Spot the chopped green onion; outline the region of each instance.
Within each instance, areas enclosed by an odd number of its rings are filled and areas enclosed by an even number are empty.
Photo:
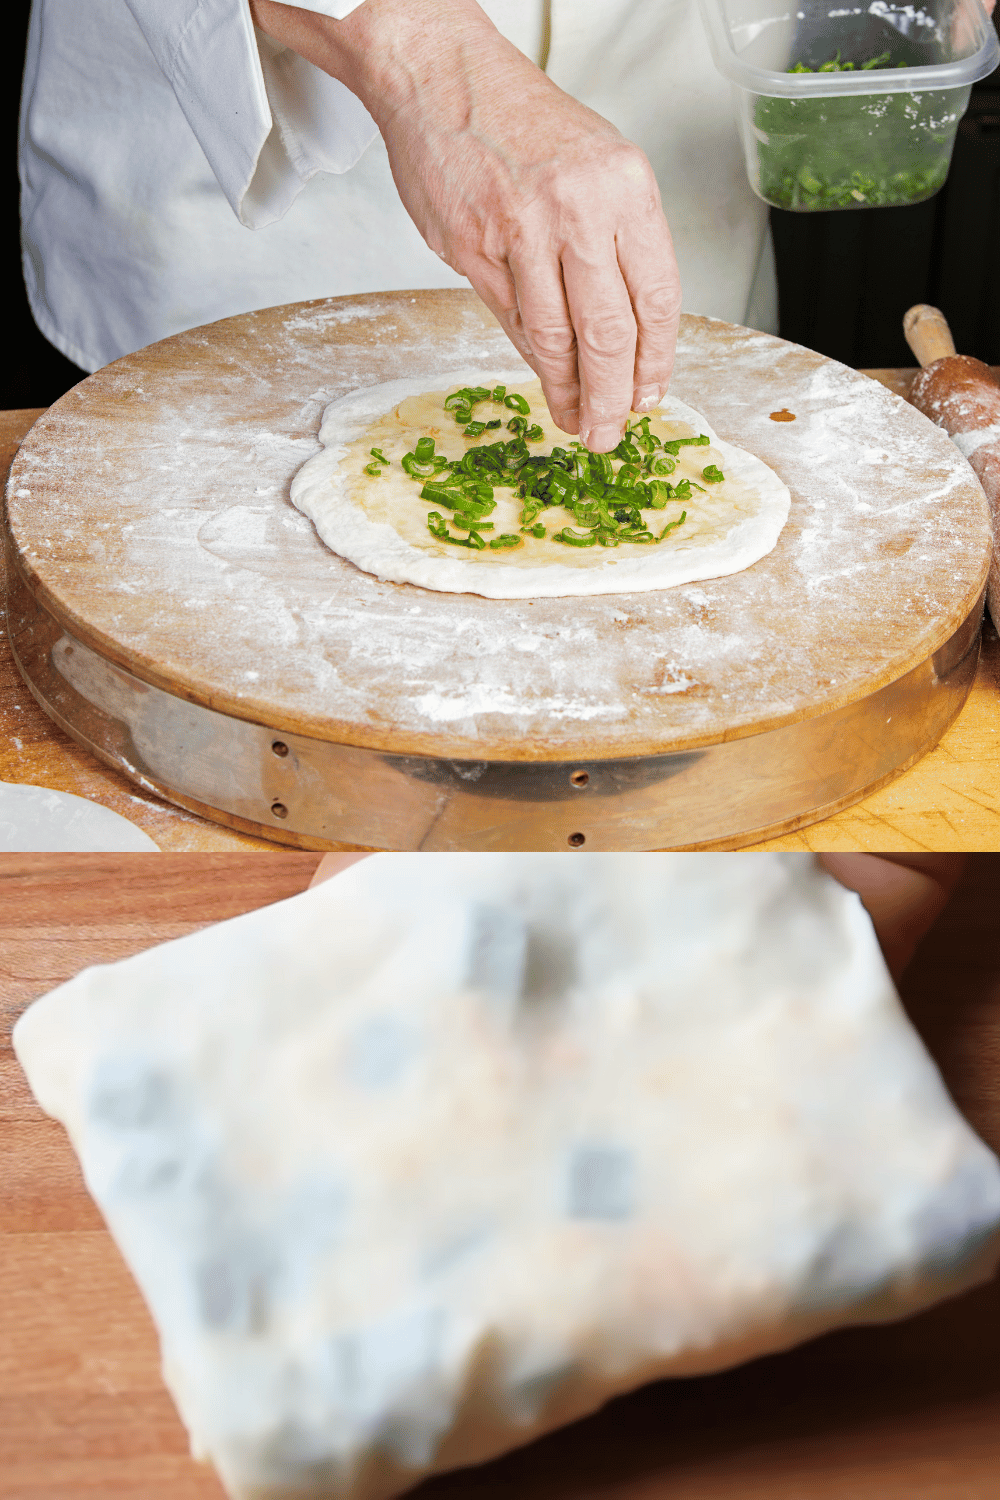
[[[627,434],[613,451],[613,456],[625,462],[638,464],[643,456],[640,451],[631,441]]]
[[[383,471],[377,461],[364,466],[363,472],[368,475],[375,477],[381,477]]]
[[[459,390],[446,397],[444,404],[445,410],[449,410],[458,405],[467,405],[471,406],[489,398],[491,394],[489,388],[479,387],[474,388],[466,387]]]
[[[427,522],[428,528],[437,539],[476,550],[484,550],[487,541],[475,531],[470,531],[467,538],[453,537],[449,532],[444,518],[437,512],[432,511],[428,515]]]
[[[670,440],[663,443],[664,450],[676,458],[682,446],[702,446],[710,444],[710,439],[707,435],[703,434],[696,437]]]
[[[549,492],[556,497],[557,503],[565,506],[571,504],[577,494],[577,482],[564,473],[558,470],[553,470],[549,476]]]
[[[648,455],[661,445],[660,440],[653,434],[649,432],[650,417],[646,416],[641,418],[637,424],[629,425],[626,430],[626,439],[630,439]]]
[[[705,490],[689,478],[673,484],[658,476],[674,473],[680,447],[708,445],[708,435],[662,441],[651,432],[649,416],[632,421],[613,454],[592,454],[576,439],[545,454],[531,454],[526,443],[544,439],[543,427],[524,419],[531,412],[524,398],[500,387],[466,387],[445,399],[471,439],[503,427],[503,419],[472,420],[472,408],[482,400],[502,401],[514,414],[505,423],[511,438],[474,444],[457,460],[436,453],[434,439],[425,435],[400,462],[406,474],[421,481],[420,498],[452,511],[447,521],[439,508],[428,512],[427,527],[436,539],[475,550],[510,550],[520,546],[523,535],[542,540],[547,536],[568,546],[615,548],[626,543],[656,545],[687,520],[687,510],[654,535],[643,516],[643,509],[663,510],[670,501],[691,501],[693,490]],[[486,517],[496,510],[495,485],[506,487],[520,500],[519,533],[502,533],[487,540],[482,533],[496,529]],[[550,533],[541,514],[549,507],[564,507],[574,523]],[[725,477],[715,464],[703,468],[703,480],[712,485]],[[380,474],[379,462],[389,465],[382,450],[371,449],[373,462],[364,472]]]
[[[448,506],[454,511],[453,524],[469,528],[477,528],[486,524],[484,518],[495,510],[495,503],[492,499],[479,501],[461,491],[428,485],[421,493],[420,498]],[[489,523],[488,529],[493,529],[493,523]]]
[[[386,465],[390,464],[390,460],[386,458],[383,452],[380,448],[373,447],[370,451],[371,457],[380,463]]]
[[[692,487],[699,490],[704,493],[704,487],[689,479],[685,479],[678,482],[676,486],[666,486],[672,491],[670,498],[675,499],[690,500]]]
[[[437,455],[433,453],[434,439],[421,439],[417,442],[417,452],[405,454],[401,460],[402,469],[412,478],[417,479],[423,479],[439,472],[448,466],[448,459],[443,455]],[[431,452],[430,456],[423,459],[418,457],[423,443],[430,444]],[[422,453],[427,454],[426,446]]]
[[[452,507],[463,502],[465,498],[464,491],[456,486],[427,482],[420,491],[420,498]]]
[[[565,526],[562,530],[553,534],[552,540],[562,542],[577,547],[589,547],[594,545],[596,541],[595,532],[588,532],[582,535],[575,532]]]

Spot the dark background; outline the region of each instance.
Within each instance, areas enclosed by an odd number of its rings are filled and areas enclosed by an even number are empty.
[[[4,296],[5,357],[0,372],[0,410],[47,406],[85,374],[50,345],[37,328],[29,310],[21,270],[19,243],[17,147],[19,100],[30,5],[29,0],[14,0],[4,30],[6,38],[3,73],[7,81],[0,95],[0,165],[0,243],[5,247],[3,280]]]
[[[855,367],[907,366],[916,363],[902,336],[901,317],[909,306],[923,301],[942,308],[949,322],[958,351],[1000,365],[1000,69],[974,86],[969,109],[959,126],[949,177],[939,195],[913,207],[826,213],[793,213],[772,208],[771,219],[778,270],[781,335]]]
[[[949,179],[938,196],[914,207],[809,214],[771,210],[779,282],[781,335],[853,366],[906,366],[914,362],[901,333],[901,315],[915,302],[929,302],[944,309],[960,351],[1000,365],[1000,69],[975,86],[969,111],[960,125]],[[29,7],[27,0],[16,0],[5,30],[8,83],[0,99],[0,174],[7,254],[5,318],[9,351],[0,376],[0,409],[47,406],[83,375],[38,332],[29,312],[20,270],[17,211],[18,187],[16,154],[18,103]]]

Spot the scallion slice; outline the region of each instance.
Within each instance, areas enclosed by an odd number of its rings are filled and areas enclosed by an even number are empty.
[[[702,446],[709,445],[710,439],[705,433],[696,437],[670,440],[663,443],[664,451],[677,458],[681,446]]]
[[[590,547],[596,544],[596,536],[593,531],[582,534],[578,534],[568,527],[564,527],[562,530],[553,534],[552,540],[562,542],[575,547]]]

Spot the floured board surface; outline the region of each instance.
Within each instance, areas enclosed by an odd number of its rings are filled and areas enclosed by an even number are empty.
[[[495,600],[382,583],[331,554],[287,498],[292,475],[318,448],[316,434],[325,403],[351,390],[403,376],[505,368],[512,355],[502,332],[471,291],[378,294],[270,309],[189,331],[113,364],[69,392],[37,423],[16,458],[7,494],[14,559],[35,599],[74,637],[145,681],[223,713],[309,736],[393,752],[515,760],[646,755],[742,737],[854,703],[928,659],[974,609],[987,575],[991,533],[979,483],[945,434],[875,381],[798,346],[706,318],[684,317],[672,390],[706,417],[721,436],[761,457],[790,486],[792,513],[774,551],[744,573],[652,594],[524,601]]]

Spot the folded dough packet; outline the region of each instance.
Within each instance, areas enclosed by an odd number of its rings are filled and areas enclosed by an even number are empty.
[[[989,1276],[1000,1252],[1000,1163],[963,1121],[899,1004],[862,904],[805,856],[742,855],[377,855],[307,893],[79,976],[32,1005],[14,1030],[15,1049],[42,1107],[66,1125],[92,1192],[147,1301],[161,1338],[164,1375],[200,1457],[212,1460],[230,1496],[256,1500],[309,1496],[383,1500],[433,1472],[490,1458],[651,1379],[718,1370],[844,1324],[895,1319]]]

